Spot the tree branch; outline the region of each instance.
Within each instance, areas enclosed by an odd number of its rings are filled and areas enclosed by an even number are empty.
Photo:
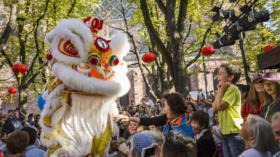
[[[188,27],[188,31],[186,35],[183,39],[183,42],[185,42],[185,41],[189,36],[191,31],[192,25],[192,18],[190,18],[190,23]]]
[[[13,62],[11,60],[7,55],[5,51],[4,51],[2,48],[1,53],[4,57],[6,61],[7,60],[9,66],[12,67],[13,66]]]
[[[123,5],[122,0],[121,1],[121,10],[123,17],[123,19],[125,23],[125,30],[120,28],[117,29],[120,30],[121,30],[127,34],[130,39],[133,46],[134,51],[133,51],[136,56],[137,60],[139,64],[139,66],[143,79],[149,90],[149,91],[153,98],[157,98],[150,85],[147,79],[144,74],[144,71],[142,66],[142,62],[141,62],[139,54],[137,50],[137,45],[136,47],[135,41],[133,37],[129,32],[129,30],[127,20],[125,14],[125,10]]]
[[[145,64],[141,63],[141,65],[145,68],[149,75],[150,73],[151,75],[151,72]]]
[[[21,89],[23,89],[27,88],[30,83],[34,82],[34,80],[37,76],[38,75],[43,71],[41,71],[47,64],[47,62],[45,63],[40,67],[39,67],[38,71],[34,74],[33,75],[28,81],[25,81],[27,82],[23,85],[21,85]]]
[[[28,69],[29,69],[29,70],[25,76],[24,75],[23,82],[33,71],[34,65],[36,61],[39,56],[40,52],[40,49],[38,39],[38,29],[40,22],[44,17],[47,11],[49,3],[50,0],[47,0],[45,4],[45,6],[43,12],[36,21],[34,28],[34,35],[33,35],[35,43],[36,53],[36,54],[33,59],[31,64],[30,65]]]
[[[208,34],[211,30],[212,28],[213,22],[208,29],[206,31],[203,37],[203,39],[199,49],[198,53],[195,58],[188,63],[185,67],[185,70],[191,65],[195,62],[197,61],[201,54],[200,52],[202,48],[205,44],[205,41]]]
[[[185,21],[187,12],[188,0],[181,0],[180,3],[179,13],[177,23],[177,30],[180,35],[182,31],[183,31],[185,27]]]
[[[163,2],[162,0],[156,0],[157,4],[159,7],[161,11],[165,16],[166,13],[166,7]]]
[[[140,5],[143,17],[144,17],[144,22],[151,38],[154,42],[158,49],[161,53],[164,59],[168,64],[168,65],[172,65],[172,57],[169,52],[168,50],[163,43],[159,37],[160,36],[158,32],[155,29],[149,16],[149,12],[146,0],[140,0]]]
[[[8,63],[11,68],[13,65],[12,61],[11,60],[7,55],[5,52],[4,48],[9,38],[10,34],[12,30],[10,25],[10,21],[9,21],[6,26],[4,31],[0,39],[0,46],[1,54],[4,56]]]
[[[70,10],[69,8],[68,12],[66,16],[68,17],[70,14],[74,9],[77,2],[76,0],[74,0],[74,1],[71,5]]]

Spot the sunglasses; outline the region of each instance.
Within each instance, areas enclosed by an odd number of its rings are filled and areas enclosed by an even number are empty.
[[[255,84],[262,83],[263,83],[263,80],[259,80],[254,82]]]

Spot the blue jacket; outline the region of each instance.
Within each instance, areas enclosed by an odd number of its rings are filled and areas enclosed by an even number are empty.
[[[45,157],[46,156],[46,152],[43,150],[38,148],[37,146],[33,145],[29,145],[26,149],[26,157]]]
[[[166,135],[169,131],[170,130],[174,130],[182,133],[190,137],[194,138],[194,132],[190,122],[190,119],[188,119],[184,116],[186,115],[182,115],[180,116],[171,122],[166,122],[168,123],[164,126],[163,130],[163,134]]]

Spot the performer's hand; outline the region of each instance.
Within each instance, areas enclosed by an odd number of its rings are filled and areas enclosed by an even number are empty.
[[[129,117],[127,115],[121,114],[117,114],[119,115],[114,115],[113,118],[113,120],[117,122],[119,121],[123,122],[122,121],[126,122],[124,121],[128,122],[129,121]]]
[[[124,154],[128,154],[129,150],[129,147],[124,143],[123,143],[119,145],[118,150]]]

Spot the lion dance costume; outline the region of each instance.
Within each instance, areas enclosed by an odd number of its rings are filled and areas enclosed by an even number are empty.
[[[113,121],[113,116],[119,113],[115,102],[116,98],[127,93],[130,87],[129,81],[126,75],[127,68],[122,58],[129,50],[129,43],[126,35],[120,33],[113,35],[109,40],[97,35],[102,28],[103,21],[96,18],[89,17],[83,20],[76,19],[62,19],[57,26],[46,35],[46,39],[50,46],[50,51],[47,57],[51,69],[51,73],[48,81],[44,88],[42,95],[46,102],[43,110],[41,114],[40,124],[42,128],[41,138],[42,144],[48,147],[48,156],[55,157],[63,156],[78,157],[83,157],[89,155],[97,157],[106,156],[109,148],[110,141],[116,126]]]

